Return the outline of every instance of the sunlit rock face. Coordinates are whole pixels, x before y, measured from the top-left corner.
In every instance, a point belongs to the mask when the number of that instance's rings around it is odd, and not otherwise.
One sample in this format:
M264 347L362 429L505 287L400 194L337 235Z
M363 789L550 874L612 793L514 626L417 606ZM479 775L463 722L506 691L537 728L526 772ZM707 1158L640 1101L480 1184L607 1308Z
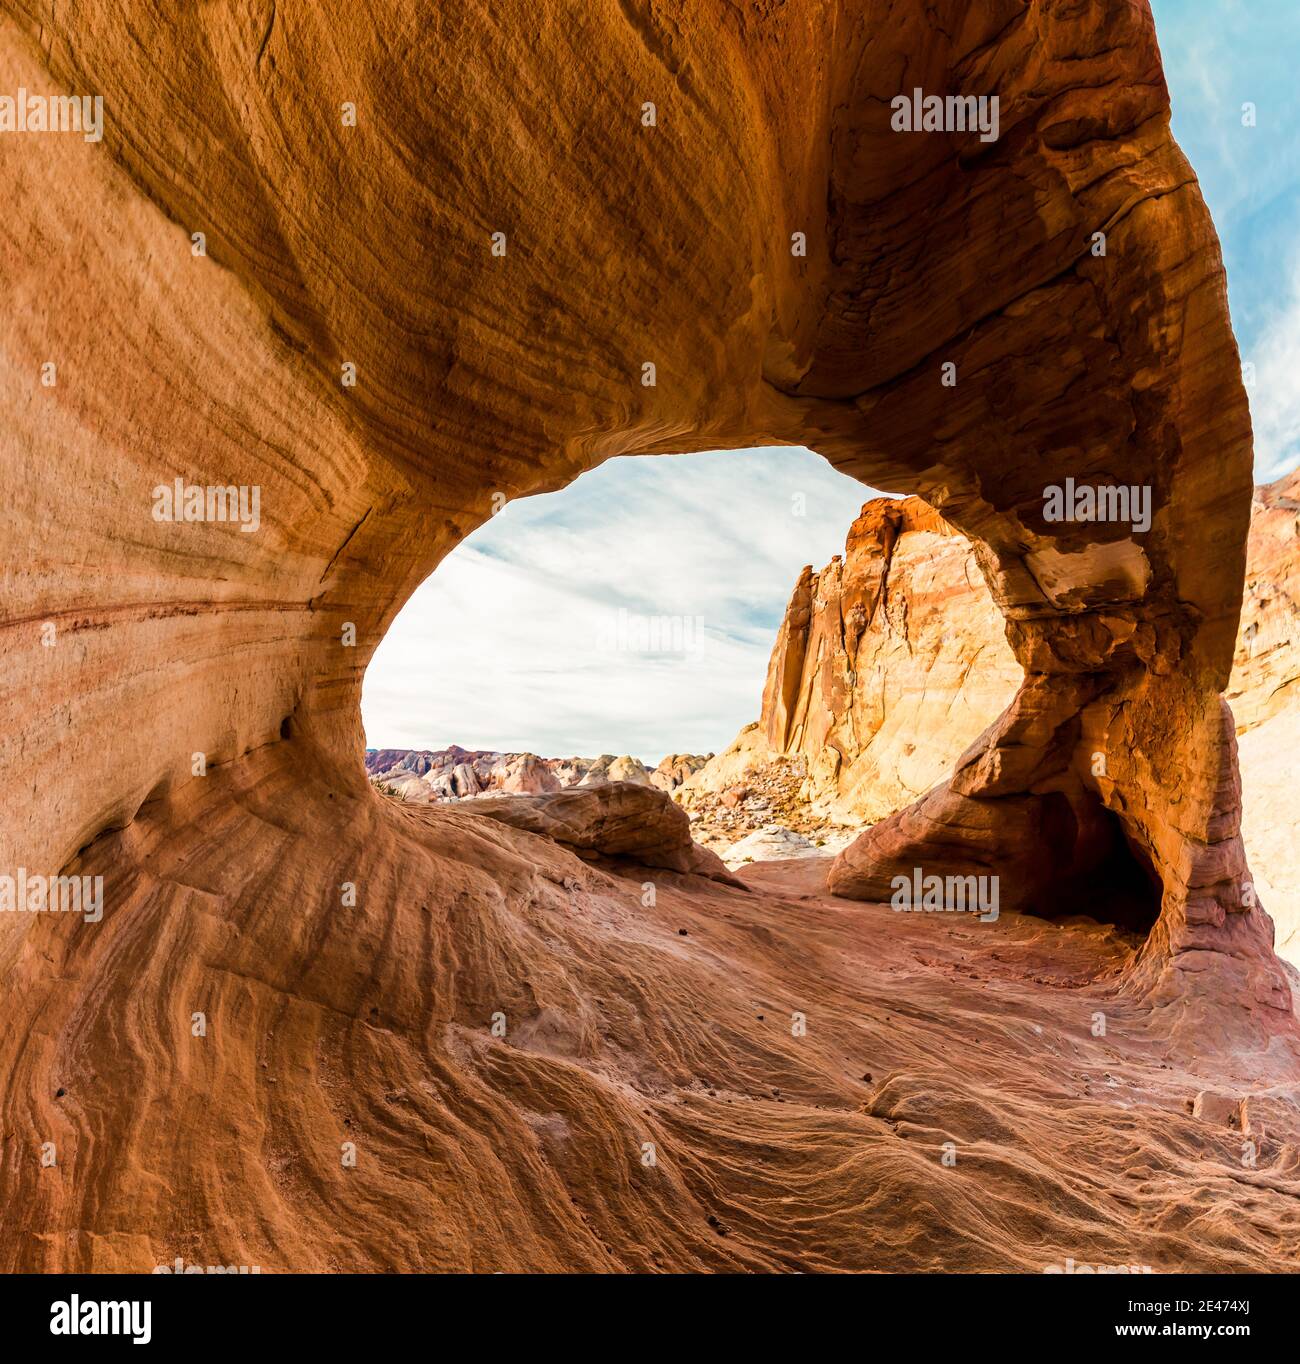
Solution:
M681 754L670 754L665 756L649 775L650 782L659 789L670 792L677 789L692 776L706 765L713 755Z
M469 750L454 745L442 750L366 750L365 769L374 783L415 802L471 798L490 793L543 794L576 785L594 786L610 782L628 782L640 785L655 785L641 760L628 756L602 755L596 758L542 758L535 754Z
M1227 694L1240 732L1252 731L1275 717L1300 710L1300 469L1256 491L1249 536L1245 588L1240 629Z
M660 17L597 9L534 33L530 18L482 25L469 11L335 15L289 4L270 23L211 6L192 16L51 13L4 29L4 73L11 82L102 91L107 112L102 143L53 136L0 149L10 200L40 206L78 252L8 216L1 245L7 280L28 306L7 321L6 361L32 383L7 386L6 428L19 433L10 601L5 861L57 868L89 841L190 776L196 751L219 764L294 730L313 733L344 763L360 747L357 696L365 661L411 589L504 497L557 487L608 455L783 441L806 443L864 481L913 489L972 540L1025 677L1023 697L960 779L962 796L999 801L1075 772L1158 868L1166 901L1152 959L1226 948L1237 972L1269 971L1266 924L1239 903L1244 867L1231 837L1209 836L1224 763L1216 699L1232 658L1250 495L1249 428L1212 225L1167 125L1167 99L1149 13L1120 1L1066 12L951 3L951 14L887 15L877 3L751 11L697 6ZM913 87L999 93L999 134L895 132L889 109L903 67ZM175 480L260 489L260 528L153 520L151 490ZM1044 519L1045 487L1123 481L1152 489L1151 528ZM68 648L42 648L38 626L50 618ZM177 382L129 388L129 374L174 374ZM40 388L40 365L62 358L58 386ZM592 196L613 175L629 192ZM535 79L496 80L503 63Z
M733 743L686 779L676 797L695 817L701 836L729 843L776 820L815 834L818 846L843 846L848 831L876 823L917 800L950 774L957 760L1012 701L1024 676L1006 640L1006 627L977 563L972 545L918 498L878 498L867 503L848 531L844 552L818 571L805 567L795 584L770 655L759 720L744 728Z
M1300 862L1296 831L1300 824L1300 792L1296 784L1294 756L1300 749L1300 473L1295 472L1257 491L1253 509L1241 626L1228 693L1236 720L1243 779L1243 830L1256 889L1277 925L1277 949L1290 960L1300 965Z
M645 783L613 781L543 795L491 797L473 805L474 813L541 836L574 850L580 858L608 858L617 865L627 864L707 877L743 888L742 884L729 877L718 855L693 843L688 816L664 793Z
M862 1058L841 1042L756 1041L753 988L795 1011L789 967L738 936L707 957L690 941L751 896L708 881L727 910L588 876L575 919L572 854L517 828L386 800L365 780L358 698L367 661L405 599L453 547L507 499L558 488L611 455L802 443L872 486L914 491L971 541L1025 681L1009 709L877 857L926 866L960 838L1015 880L1025 850L1005 847L1007 821L1051 830L1043 884L1077 867L1102 809L1159 883L1158 920L1126 985L1182 1016L1202 1051L1294 1029L1267 917L1245 898L1232 738L1218 705L1232 663L1250 510L1250 433L1216 237L1190 168L1173 141L1154 28L1146 4L864 0L594 5L62 5L36 0L0 23L0 86L102 95L103 141L62 134L0 138L0 257L5 600L0 738L0 869L103 876L103 916L0 914L0 1075L6 1133L58 1148L58 1173L16 1155L2 1167L3 1266L149 1268L200 1228L227 1262L307 1268L847 1267L865 1262L860 1225L829 1217L826 1244L793 1254L770 1215L786 1184L755 1178L704 1216L736 1146L762 1128L787 1152L861 1106ZM890 108L901 84L1000 98L999 131L896 132ZM1045 519L1044 492L1068 479L1151 489L1151 527ZM807 1103L729 1134L705 1087L723 1074L786 1078ZM253 520L165 519L156 493L179 481L258 497ZM880 1051L914 1076L879 1100L887 1117L936 1087L882 1031ZM632 1184L650 1120L679 1159L661 1184ZM834 976L846 911L822 907L816 991ZM984 1191L940 1224L967 1246L987 1246ZM853 1116L822 1146L828 1171L853 1169L864 1144ZM1213 1251L1222 1266L1281 1239L1262 1229ZM932 1187L883 1155L887 1192ZM524 1022L505 1046L484 1031L494 1011ZM645 999L612 1019L595 1004L635 988ZM370 1135L352 1168L338 1154L352 1131ZM779 943L783 900L755 913ZM847 990L830 1008L860 1018L867 1000ZM641 1096L681 1090L690 1105L658 1108Z
M956 759L1011 702L1024 675L1005 638L1005 623L980 573L971 544L916 498L870 501L849 531L844 554L816 573L806 569L796 586L770 660L760 723L772 751L805 758L808 775L802 795L832 820L870 825L917 799L949 774Z

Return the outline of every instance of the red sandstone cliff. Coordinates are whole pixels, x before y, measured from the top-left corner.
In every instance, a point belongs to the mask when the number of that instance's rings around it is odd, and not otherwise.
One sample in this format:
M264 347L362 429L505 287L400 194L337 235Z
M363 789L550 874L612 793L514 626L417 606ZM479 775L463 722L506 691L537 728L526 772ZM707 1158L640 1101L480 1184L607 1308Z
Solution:
M872 823L924 794L950 771L957 757L1005 709L1023 678L969 542L920 499L879 499L867 503L848 533L844 554L817 573L805 569L793 593L770 660L759 727L773 752L805 759L807 776L803 794L817 809L842 822Z

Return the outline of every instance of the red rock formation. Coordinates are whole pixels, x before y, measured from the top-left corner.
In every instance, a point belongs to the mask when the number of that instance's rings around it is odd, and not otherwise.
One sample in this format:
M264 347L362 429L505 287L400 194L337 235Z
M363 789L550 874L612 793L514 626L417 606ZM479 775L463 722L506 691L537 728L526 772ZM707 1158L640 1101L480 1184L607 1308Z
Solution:
M881 499L867 505L849 535L845 552L819 573L805 570L796 586L771 657L760 725L766 743L739 742L692 785L701 790L736 781L741 759L764 771L774 756L804 758L811 773L801 794L825 815L851 822L876 823L897 813L945 777L961 751L998 715L1015 690L1018 671L1004 642L1002 624L981 579L972 574L968 546L916 499ZM1300 474L1293 473L1256 493L1247 557L1246 593L1228 697L1247 760L1245 790L1253 815L1245 837L1256 869L1255 892L1271 910L1290 952L1300 931L1300 868L1293 854L1293 831L1300 809L1291 793L1289 758L1300 722ZM969 850L970 870L1012 866L1016 849L1044 839L1041 826L1029 833L1007 816L980 833ZM839 872L841 891L886 897L892 877L911 868L859 861L861 850L846 855ZM1020 871L1014 903L1065 912L1078 903L1053 882L1051 856L1036 875ZM974 804L955 841L939 826L933 836L957 847L990 813ZM890 825L889 837L902 837L929 808L924 803ZM1238 804L1239 794L1229 785L1222 796L1229 811ZM1002 839L1006 846L990 860L985 843ZM1119 852L1112 833L1101 841L1110 855ZM1115 903L1092 911L1116 916Z
M574 68L566 25L526 43L535 111L473 73L494 62L475 20L443 18L397 63L377 18L287 8L267 33L211 10L196 18L39 15L5 29L5 71L14 84L95 87L112 111L102 145L54 136L2 149L8 194L109 250L102 260L61 252L11 219L0 242L5 278L39 310L39 328L9 327L5 354L40 401L3 414L51 480L32 484L10 544L24 560L10 590L12 735L75 707L77 721L57 750L10 741L6 789L25 793L39 764L46 798L12 803L2 863L52 868L162 790L191 779L192 753L227 762L297 724L340 752L359 746L356 697L365 663L402 600L502 495L553 488L610 454L786 440L808 443L868 482L909 485L973 540L1026 677L1024 698L962 775L960 795L992 801L1064 778L1111 809L1160 871L1165 913L1152 953L1163 961L1193 941L1245 970L1269 971L1264 925L1233 911L1223 927L1185 925L1188 890L1228 855L1216 894L1223 909L1242 910L1240 857L1207 842L1220 763L1217 700L1231 661L1250 496L1249 426L1213 232L1190 170L1171 139L1157 48L1147 8L1114 0L1065 14L1037 5L1014 16L963 4L883 25L866 1L773 19L707 8L666 27L599 10L581 19L582 51L601 50L615 79ZM1001 136L896 134L887 104L905 62L911 82L999 93ZM1044 485L1119 477L1154 488L1154 524L1141 542L1117 525L1045 522ZM261 530L151 520L149 489L172 478L261 488ZM466 126L552 126L552 142L601 126L560 181L528 139L472 137ZM120 391L124 349L146 370L184 373L184 389L157 387L118 421L97 413L95 394ZM713 110L647 54L666 43L676 70L706 71L719 97L768 114L737 119L721 145ZM664 182L639 208L592 213L590 185L615 163L629 182ZM98 316L130 319L112 344L88 343L81 321L92 277ZM63 566L27 549L81 542L90 526L97 546ZM542 279L581 284L583 307L532 292ZM40 365L63 357L61 384L41 390ZM40 646L46 619L73 649ZM1025 712L1057 741L1026 740ZM121 727L133 741L107 747L94 736ZM396 103L370 88L377 62ZM1105 780L1090 775L1095 750L1110 759ZM643 125L644 99L669 121ZM355 127L334 106L351 96Z
M829 817L847 823L873 823L924 795L951 770L955 757L982 733L1013 698L1023 675L1006 643L1003 622L980 573L970 544L918 498L869 501L849 531L844 554L818 573L805 570L796 586L770 660L760 724L772 753L805 758L808 774L803 796Z
M591 1271L732 1270L1038 1271L1060 1261L1148 1264L1158 1271L1300 1269L1294 1194L1300 1111L1283 1049L1247 1057L1239 1073L1207 1067L1204 1031L1139 1007L1115 989L1132 947L1116 932L1006 915L993 925L951 915L937 934L934 918L832 900L823 893L824 863L791 862L744 872L749 893L694 876L610 876L561 845L455 807L408 807L320 777L329 759L301 741L269 746L149 805L129 828L100 839L75 865L86 873L139 869L95 930L61 915L40 918L41 959L26 963L22 995L5 995L6 1018L32 1023L0 1032L5 1149L0 1269L147 1270L174 1257L283 1270ZM1257 1171L1241 1170L1241 1132L1190 1108L1202 1090L1230 1092L1268 1118ZM56 1143L58 1166L41 1168L43 1140ZM954 1171L940 1165L945 1142L958 1154ZM340 1163L343 1142L356 1146L356 1166ZM279 897L303 891L295 914Z
M561 783L549 764L534 754L523 754L509 760L498 773L493 774L495 779L489 788L508 793L539 794L561 790Z
M366 750L366 769L372 780L400 792L407 800L464 799L491 792L514 794L540 794L579 784L596 785L610 781L627 781L643 785L653 784L643 764L636 757L604 755L598 758L545 759L531 753L504 753L496 751L469 751L454 745L442 750Z
M1278 950L1300 966L1300 858L1295 831L1300 824L1300 795L1295 782L1293 756L1300 745L1300 470L1256 491L1249 541L1245 597L1234 665L1227 694L1235 716L1243 779L1243 831L1257 893L1277 925Z
M1246 732L1278 715L1300 709L1300 469L1256 491L1248 545L1246 580L1241 623L1227 695L1240 733Z
M704 767L713 755L671 754L665 756L649 775L651 783L661 790L672 791L678 788L693 775Z
M592 785L610 782L627 782L647 786L651 785L649 774L640 760L626 755L615 757L605 755L584 772L580 785Z
M819 820L873 825L897 813L948 775L959 756L1014 695L1020 672L1005 642L1002 620L973 564L969 545L917 499L881 499L867 505L847 537L846 552L817 573L805 569L796 586L771 657L758 735L748 730L682 790L681 799L701 819L699 836L728 848L736 836L773 818L765 803L743 827L737 815L730 839L710 795L725 803L739 781L766 786L788 758L802 761L808 773L797 809L784 805L776 816L787 825L812 828ZM1254 890L1277 924L1279 949L1300 956L1300 875L1292 834L1300 812L1291 791L1289 755L1300 738L1300 608L1300 503L1294 474L1257 491L1248 545L1245 604L1228 692L1245 761L1245 841L1252 860ZM970 847L968 871L1008 870L1028 833L1007 812ZM1058 914L1082 907L1078 887L1071 894L1043 869L1036 876L1021 869L1012 903ZM887 898L894 875L911 873L911 866L875 862L849 871L858 854L847 854L839 872L841 890ZM1110 886L1109 903L1085 906L1087 912L1140 923L1143 886L1131 867L1128 887ZM1097 830L1100 861L1114 864L1122 849L1105 826ZM890 837L923 828L924 804L891 824ZM933 837L961 850L967 827L953 840L942 826ZM971 827L977 829L990 812L970 806ZM999 856L989 859L987 842L1005 841Z
M821 789L845 790L844 776L872 758L865 809L842 797L830 810L871 822L899 813L841 859L833 877L838 893L886 900L894 877L912 871L906 857L890 860L885 845L912 846L918 838L949 845L948 859L972 872L1014 871L1008 906L1068 912L1080 904L1053 873L1065 864L1050 823L1017 826L1015 815L1042 818L1043 809L1003 807L996 821L990 808L971 801L956 824L942 817L950 796L941 791L909 811L886 773L902 756L895 748L876 756L886 706L863 698L863 678L873 674L859 662L864 649L885 675L875 681L878 691L920 695L943 704L951 692L936 653L946 631L961 639L959 656L971 665L958 687L977 686L968 708L990 719L1002 708L996 693L1009 685L1002 663L1001 632L984 608L988 597L961 566L953 544L919 533L911 575L901 579L892 568L908 535L923 530L924 507L912 499L869 504L848 538L845 561L800 578L773 654L764 701L763 727L776 751L801 753L825 774ZM1248 546L1245 600L1228 696L1236 731L1225 714L1223 743L1231 749L1241 737L1248 753L1246 791L1254 796L1252 826L1245 839L1265 873L1254 881L1255 896L1271 907L1289 952L1300 929L1300 868L1293 854L1293 828L1300 811L1290 791L1289 760L1300 725L1300 489L1295 472L1257 491ZM961 731L942 714L902 716L895 735L934 743L935 777ZM1228 766L1219 798L1223 830L1240 830L1242 788ZM890 584L908 649L887 657L871 628L887 634ZM1101 827L1092 869L1121 853L1113 832ZM1089 912L1125 918L1112 885L1111 904ZM1211 895L1199 911L1221 921ZM791 684L790 657L802 660ZM808 794L816 801L819 783L810 780Z
M704 876L743 888L743 884L731 877L717 855L692 841L688 816L663 793L652 787L631 782L610 782L532 797L495 797L474 803L474 813L553 840L575 850L579 856L607 858L680 873Z
M844 908L809 902L795 933L781 892L755 912L738 890L664 894L648 919L620 885L561 890L583 863L556 845L463 813L386 802L364 779L359 699L364 668L398 609L447 552L507 499L559 487L613 455L804 443L870 485L913 489L971 539L1026 679L1016 701L888 855L923 863L962 836L974 801L991 865L1005 820L1052 829L1063 877L1103 806L1161 880L1161 911L1142 960L1148 1027L1211 1052L1295 1029L1230 815L1234 757L1218 705L1232 659L1251 492L1249 427L1217 243L1193 175L1175 142L1148 6L795 0L785 5L373 6L66 6L31 0L0 23L0 86L102 94L103 143L62 135L0 139L0 273L13 303L0 320L6 524L0 758L0 867L104 876L103 923L45 914L0 915L0 1087L6 1136L0 1266L147 1268L195 1240L215 1259L303 1268L1024 1267L1045 1225L1106 1255L1182 1210L1189 1115L1136 1118L1159 1176L1124 1237L1055 1212L1104 1187L1132 1207L1104 1107L1042 1125L1057 1153L933 1200L938 1139L1013 1141L1042 1042L1008 1040L1006 1010L1031 1012L1023 979L979 1036L1002 1056L970 1080L929 1073L947 1040L939 1023L920 1049L878 1001L912 956L844 983L854 942ZM1289 1255L1275 1193L1224 1189L1225 1218L1173 1244L1204 1267L1255 1267L1261 1253ZM893 132L889 104L900 84L999 96L1001 135ZM1071 478L1152 488L1151 530L1044 520L1043 489ZM259 492L259 526L158 520L150 502L173 481ZM937 974L909 980L908 1018L969 1016L952 955L926 941ZM905 1235L863 1238L861 1207L909 1206ZM1124 1072L1173 1105L1174 1090L1124 1041ZM827 1026L810 1045L789 1034L790 1011L808 1012ZM791 1244L792 1184L818 1230ZM494 1010L527 1021L504 1046L486 1028ZM648 1140L669 1153L656 1183L636 1155ZM1077 996L1050 1016L1078 1037ZM361 1164L339 1167L348 1133L361 1134ZM898 1071L879 1095L856 1077Z

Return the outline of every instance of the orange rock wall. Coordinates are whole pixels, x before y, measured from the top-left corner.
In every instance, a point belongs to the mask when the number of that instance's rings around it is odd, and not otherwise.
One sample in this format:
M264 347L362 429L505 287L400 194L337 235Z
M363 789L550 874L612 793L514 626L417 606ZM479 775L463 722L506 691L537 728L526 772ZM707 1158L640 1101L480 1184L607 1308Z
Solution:
M642 1118L625 1089L593 1079L605 1035L689 1084L752 1065L752 998L729 994L734 1047L712 1032L642 1035L716 1002L717 958L657 992L639 1021L601 1016L613 967L580 971L552 946L565 867L532 834L410 824L365 783L358 701L365 666L397 610L446 553L506 499L560 487L612 455L803 443L871 486L911 489L970 539L1026 681L985 741L886 852L913 863L975 829L990 860L1018 866L1001 835L1035 827L1053 796L1081 815L1101 801L1159 871L1164 901L1141 968L1150 1000L1185 1010L1206 1039L1230 1012L1258 1034L1294 1027L1266 916L1245 902L1231 738L1219 710L1237 627L1251 494L1250 430L1215 233L1191 169L1173 141L1155 31L1143 2L601 1L572 6L295 0L81 5L5 0L0 25L0 86L102 96L104 136L0 136L0 473L6 516L0 633L0 869L103 875L104 921L93 931L64 915L0 914L3 1267L149 1266L201 1227L233 1264L270 1247L281 1266L571 1267L610 1264L609 1238L648 1245L620 1265L791 1265L760 1212L729 1247L696 1213L717 1168L691 1163L645 1198L615 1176ZM1069 477L1151 486L1152 529L1044 521L1043 488ZM895 133L889 100L912 86L1000 97L1000 136ZM155 520L153 491L174 481L259 489L260 527ZM528 1018L529 1060L465 1033L502 1001ZM337 1151L351 1129L389 1133L389 1156L345 1186ZM546 1152L621 1189L582 1217ZM584 1115L575 1146L522 1140L563 1110ZM772 1129L802 1150L824 1118L775 1115ZM624 926L635 907L604 887L590 912ZM846 889L868 891L883 849L865 848ZM806 1084L809 1101L851 1109L839 1080ZM805 1258L813 1266L859 1263L845 1242ZM193 1012L211 1014L213 1046L189 1049ZM27 1159L48 1139L62 1152L57 1170ZM685 1149L728 1149L721 1125ZM584 960L600 935L569 923Z
M774 751L805 758L808 774L803 793L817 809L842 822L873 823L918 798L949 774L956 759L1011 702L1024 675L1006 642L1004 621L988 590L969 542L916 498L869 501L849 531L844 552L819 572L805 571L796 586L770 660L760 724Z

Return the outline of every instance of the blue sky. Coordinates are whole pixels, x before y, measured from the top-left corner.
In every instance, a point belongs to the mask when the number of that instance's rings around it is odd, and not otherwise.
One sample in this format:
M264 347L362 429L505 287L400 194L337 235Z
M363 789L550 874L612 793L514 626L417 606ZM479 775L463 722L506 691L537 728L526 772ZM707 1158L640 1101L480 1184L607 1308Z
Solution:
M371 747L443 747L449 744L560 756L630 753L653 765L667 752L710 752L726 747L742 725L757 718L768 655L798 570L842 551L846 530L871 491L806 450L788 448L610 460L560 492L513 502L463 542L413 596L382 641L367 673L361 706ZM660 638L649 638L652 617Z
M1257 481L1269 481L1300 463L1300 96L1296 92L1300 57L1300 4L1295 0L1151 0L1172 103L1174 133L1197 174L1222 242L1233 322L1244 361L1255 365L1255 381L1250 394L1255 431ZM1255 104L1256 127L1242 126L1242 105Z
M770 647L799 569L841 552L846 531L870 490L836 473L815 454L786 449L610 461L561 492L513 503L463 543L413 596L381 644L366 676L362 707L368 742L373 747L472 748L534 751L549 756L633 753L651 765L667 752L720 750L757 714ZM1256 379L1250 392L1259 482L1276 478L1300 459L1300 0L1151 0L1172 100L1174 132L1197 174L1222 240L1234 329ZM646 652L649 617L666 617L674 651ZM1242 126L1242 105L1255 104L1255 127Z

